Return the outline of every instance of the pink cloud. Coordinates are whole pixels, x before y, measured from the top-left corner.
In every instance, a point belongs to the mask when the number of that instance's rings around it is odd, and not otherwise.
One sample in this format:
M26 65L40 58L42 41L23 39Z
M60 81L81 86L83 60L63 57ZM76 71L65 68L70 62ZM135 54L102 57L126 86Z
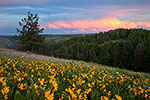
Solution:
M112 15L116 16L129 15L139 15L147 13L143 11L145 10L143 9L137 9L139 10L135 9L116 9L118 10L114 10L113 12L108 13L108 16L114 16Z
M57 21L52 23L48 23L48 27L51 29L58 29L56 30L62 29L64 28L70 30L68 29L72 29L74 30L70 32L91 32L106 31L111 29L122 28L135 28L139 25L145 25L146 27L149 26L150 23L145 23L126 21L122 21L116 17L105 17L107 18L103 18L91 20L81 20L65 21Z
M45 25L40 25L39 29L40 28L42 28L46 29L48 27Z

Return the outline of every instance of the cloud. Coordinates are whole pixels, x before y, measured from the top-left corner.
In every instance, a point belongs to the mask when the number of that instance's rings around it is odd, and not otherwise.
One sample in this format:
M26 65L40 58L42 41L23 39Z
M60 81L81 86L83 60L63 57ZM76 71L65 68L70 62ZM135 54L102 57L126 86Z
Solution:
M16 25L12 25L0 24L0 29L3 29L7 27L18 27Z
M67 29L72 31L70 32L91 32L106 31L111 29L122 28L136 28L137 26L138 25L134 22L126 21L122 21L116 17L105 17L107 18L103 18L92 20L81 20L65 21L57 21L52 23L48 23L48 27L51 29L58 29L56 30L63 29ZM146 24L148 24L147 22Z
M48 2L52 0L0 0L0 5L6 6L9 5L40 5L48 3Z
M126 5L124 6L131 5L136 5L147 4L147 6L149 2L150 4L150 1L148 0L93 0L95 1L91 0L52 0L53 2L53 4L62 5L75 6L79 5L77 6L83 6L88 5L92 6L99 5Z
M127 9L123 10L115 10L112 12L111 12L107 14L112 16L113 15L118 16L131 15L139 15L147 13L145 12L144 11L143 9ZM143 10L143 11L142 11L142 10Z
M149 6L150 2L149 0L93 0L95 1L89 0L0 0L0 5L6 6L10 5L8 6L23 5L40 5L51 6L49 5L53 6L54 5L60 6L64 5L62 6L78 7L76 6L83 8L81 7L85 8L84 7L88 8L91 7L89 8L96 6L111 5L115 5L126 6L130 5L133 6L137 5L139 6L144 5Z
M142 22L136 22L137 26L140 27L146 28L150 29L150 21L144 22L146 21Z

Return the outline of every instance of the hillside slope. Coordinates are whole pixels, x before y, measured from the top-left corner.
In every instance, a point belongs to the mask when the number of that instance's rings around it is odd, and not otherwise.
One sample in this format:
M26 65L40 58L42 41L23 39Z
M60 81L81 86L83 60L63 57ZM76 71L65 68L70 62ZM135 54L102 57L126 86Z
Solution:
M7 37L0 37L0 48L13 48L15 44L13 41L12 41Z
M45 38L45 43L49 45L53 43L59 43L69 39L73 37L83 36L79 34L76 35L43 35Z
M96 100L146 100L150 99L150 74L146 73L135 72L123 69L109 67L87 62L67 60L55 58L39 55L33 54L29 54L24 52L20 52L12 50L0 48L0 53L0 81L2 84L0 87L2 93L0 93L0 97L2 100L7 98L12 100L24 100L35 99L42 100L49 99L53 100L64 99L64 100L68 99L72 99L72 100L76 99L81 100L85 99Z

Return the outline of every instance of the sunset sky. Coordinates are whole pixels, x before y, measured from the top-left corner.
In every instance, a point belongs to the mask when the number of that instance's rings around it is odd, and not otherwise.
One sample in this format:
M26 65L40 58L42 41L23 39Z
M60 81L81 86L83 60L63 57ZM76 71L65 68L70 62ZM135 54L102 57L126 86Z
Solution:
M75 33L73 34L80 33L95 33L101 31L107 31L111 29L122 28L139 28L150 29L150 0L0 0L0 35L12 35L17 34L16 28L19 27L18 23L22 18L27 17L27 12L29 11L34 14L36 13L38 14L40 18L39 22L40 26L45 28L44 33L47 34L64 34Z

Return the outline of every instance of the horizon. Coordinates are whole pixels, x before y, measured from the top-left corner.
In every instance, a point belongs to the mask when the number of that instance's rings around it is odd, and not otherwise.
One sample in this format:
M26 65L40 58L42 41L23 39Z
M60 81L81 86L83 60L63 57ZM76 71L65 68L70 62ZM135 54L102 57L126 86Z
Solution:
M39 23L41 26L41 28L45 28L43 35L44 34L76 34L97 33L97 32L113 30L119 28L139 28L150 29L150 1L144 0L129 0L124 1L122 0L97 0L93 1L89 0L75 0L77 1L64 0L58 1L60 0L46 0L42 1L38 0L27 0L29 1L23 0L1 0L0 3L0 36L5 35L17 35L17 31L16 30L19 26L18 22L23 18L27 17L28 10L29 11L34 14L38 13L39 19Z
M93 32L89 33L91 32L87 33L89 32L85 33L46 33L42 32L44 33L38 33L41 35L82 35L95 34L99 34L100 32L105 33L106 32L115 30L120 29L137 29L150 30L150 29L138 28L119 28L115 29L112 29L105 31ZM4 36L8 37L6 36L12 36L19 35L19 33L15 33L13 34L0 34L0 38L2 36L6 37Z
M40 33L40 35L80 35L93 34L97 34L95 33ZM15 34L0 34L0 36L9 36L20 35L17 33Z

